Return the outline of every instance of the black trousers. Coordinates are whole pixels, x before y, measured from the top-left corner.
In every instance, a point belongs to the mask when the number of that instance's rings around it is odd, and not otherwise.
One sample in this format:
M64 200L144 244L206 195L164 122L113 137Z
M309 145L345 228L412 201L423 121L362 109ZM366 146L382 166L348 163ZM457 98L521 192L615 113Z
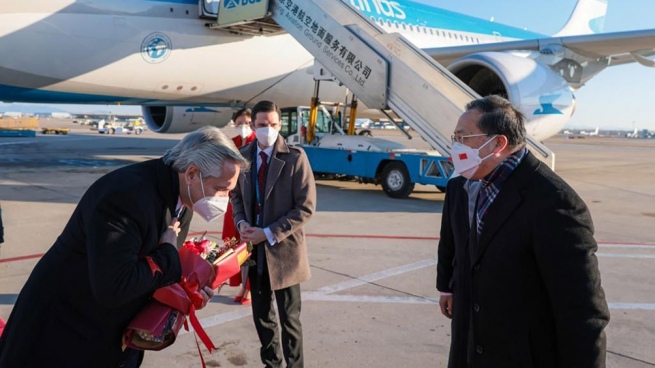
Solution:
M127 348L123 353L119 362L118 367L121 368L136 368L140 367L143 361L144 357L144 351L135 349Z
M257 274L257 266L250 267L249 275L251 290L251 301L254 323L261 343L260 354L262 362L267 367L275 368L281 367L284 360L288 368L298 368L303 367L302 328L300 320L301 302L300 284L283 289L272 291L267 266L264 258L264 268L262 276ZM253 251L252 259L258 259L255 253L259 251L264 252L263 245L257 245ZM276 302L279 315L279 328L273 304L273 293ZM280 331L283 357L280 354Z

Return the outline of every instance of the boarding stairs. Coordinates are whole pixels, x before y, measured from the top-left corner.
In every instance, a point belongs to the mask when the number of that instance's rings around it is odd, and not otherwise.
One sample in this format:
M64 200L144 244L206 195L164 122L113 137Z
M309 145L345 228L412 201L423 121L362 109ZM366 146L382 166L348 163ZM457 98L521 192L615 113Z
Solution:
M450 136L467 103L480 97L445 68L399 34L386 32L347 2L335 0L269 0L222 0L227 2L219 6L216 28L245 27L250 24L254 29L263 23L269 25L276 24L292 36L315 57L316 61L322 65L364 103L368 107L385 111L392 110L415 130L433 148L445 156L450 156L451 142ZM528 138L528 146L535 155L554 169L554 153L535 139ZM244 11L259 6L259 13L243 16ZM232 10L240 11L239 15L229 14Z

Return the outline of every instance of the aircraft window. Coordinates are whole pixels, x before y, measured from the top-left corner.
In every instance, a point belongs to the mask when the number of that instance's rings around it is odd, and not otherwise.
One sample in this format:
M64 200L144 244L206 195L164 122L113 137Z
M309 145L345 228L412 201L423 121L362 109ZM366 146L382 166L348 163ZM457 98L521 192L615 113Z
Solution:
M448 33L448 37L451 38L452 38L452 35L449 31Z
M430 29L430 34L433 35L434 35L434 31L431 27Z
M414 31L414 29L413 25L410 24L409 27L410 30L413 31Z
M384 25L384 20L381 18L379 18L379 23L380 25Z
M426 35L428 33L428 29L424 27L423 30Z
M394 21L394 27L399 28L399 23L396 21Z
M465 36L466 41L469 42L469 37L467 36Z
M388 27L392 27L392 22L391 21L387 19L387 21L386 22Z
M405 22L401 23L403 30L406 30L407 28L405 23L403 23Z

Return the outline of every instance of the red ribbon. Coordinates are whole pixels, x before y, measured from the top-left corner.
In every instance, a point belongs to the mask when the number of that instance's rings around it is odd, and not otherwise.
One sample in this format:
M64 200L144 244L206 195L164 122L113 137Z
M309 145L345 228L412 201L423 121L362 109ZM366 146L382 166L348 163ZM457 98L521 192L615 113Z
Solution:
M217 349L201 325L195 313L196 308L201 308L205 300L199 290L199 286L197 281L188 282L184 277L179 283L185 291L191 303L189 313L189 318L194 330L210 353Z
M155 276L156 272L163 273L161 269L154 261L150 256L146 256L145 258L151 270L152 274L152 276Z
M199 309L201 308L204 302L204 299L199 289L200 289L199 285L197 281L188 281L183 277L179 283L182 287L187 295L192 305Z

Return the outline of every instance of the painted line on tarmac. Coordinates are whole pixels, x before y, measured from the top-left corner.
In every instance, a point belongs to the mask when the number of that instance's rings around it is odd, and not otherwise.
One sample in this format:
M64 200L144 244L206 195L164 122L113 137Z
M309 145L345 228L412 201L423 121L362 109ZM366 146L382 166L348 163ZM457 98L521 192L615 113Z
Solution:
M655 244L632 243L598 243L599 247L604 248L613 248L634 249L655 249Z
M641 303L608 303L609 309L626 310L655 310L655 304Z
M437 241L440 237L416 236L373 235L336 234L306 234L307 237L324 238L342 238L365 239L377 239L400 240L418 240ZM602 248L640 249L655 249L655 244L649 243L605 243L599 242L598 245ZM600 253L595 253L599 256L614 258L655 258L655 255L645 254L634 254ZM3 259L0 259L0 264L26 260L42 257L45 254L35 254ZM188 236L213 235L217 237L223 233L219 231L208 231L206 232L190 232Z
M600 257L615 258L631 258L650 259L655 259L655 254L632 254L610 253L596 253L596 255Z
M316 290L317 293L329 294L345 290L367 284L379 280L427 267L437 265L437 259L430 259L422 261L398 267L375 273L358 278L323 287Z
M3 259L0 259L0 264L3 263L8 263L18 261L26 260L31 259L40 258L45 254L33 254L35 255L30 255L15 257Z
M346 302L363 303L373 303L406 304L438 304L438 301L430 298L406 297L383 296L361 295L327 295L323 293L310 292L306 292L301 294L304 302L305 300L312 301Z
M4 142L0 143L0 146L9 145L31 144L32 143L43 143L43 141L37 140L32 140L30 141L18 141ZM62 143L66 143L74 141L84 140L97 139L102 139L99 137L93 137L83 138L79 137L81 138L76 138L62 139ZM54 142L55 141L51 141L50 143Z
M0 146L11 145L18 145L23 144L38 143L35 141L23 141L17 142L19 141L13 142L13 141L11 142L4 142L0 143Z

